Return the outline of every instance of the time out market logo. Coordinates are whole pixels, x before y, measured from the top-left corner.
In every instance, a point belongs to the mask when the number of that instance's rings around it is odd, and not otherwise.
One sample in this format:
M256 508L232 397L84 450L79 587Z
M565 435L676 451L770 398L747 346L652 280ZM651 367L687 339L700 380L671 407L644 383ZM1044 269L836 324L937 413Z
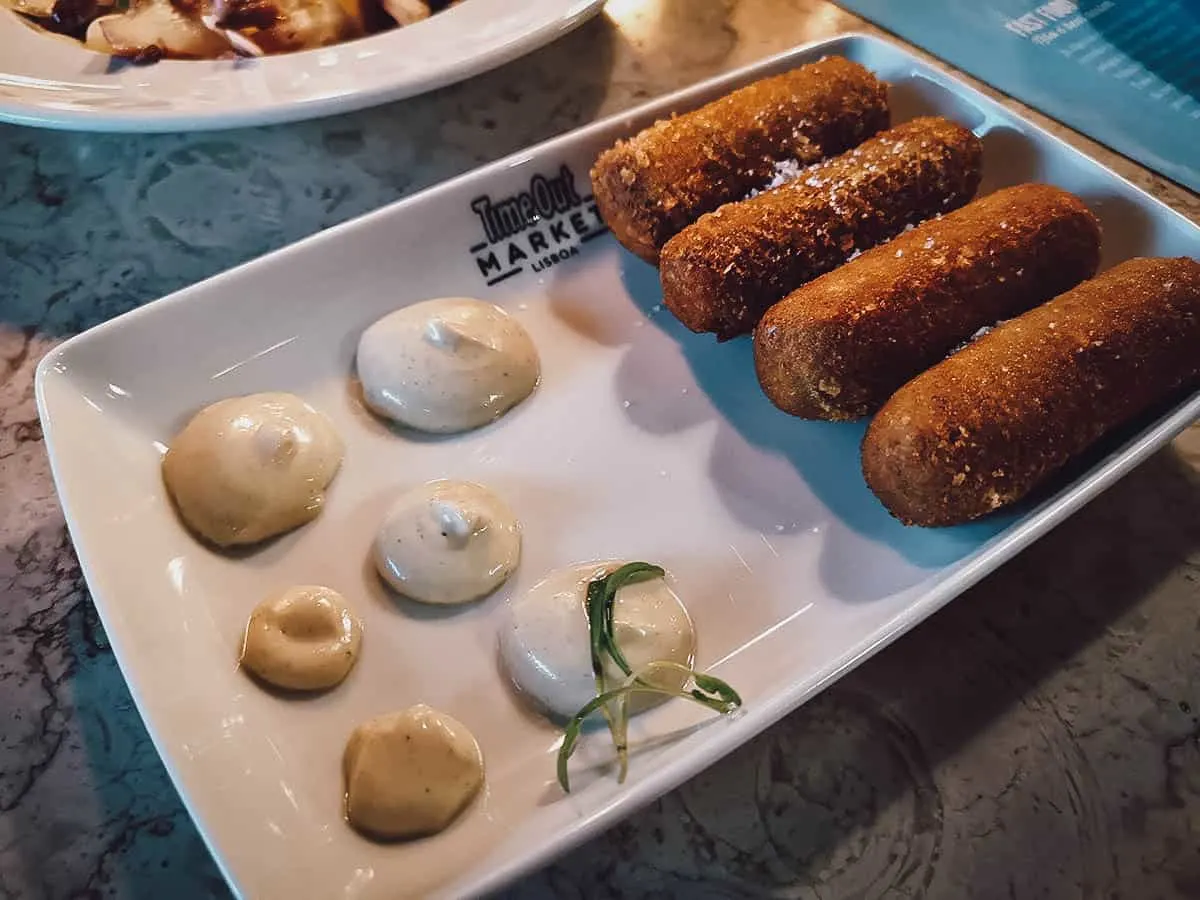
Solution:
M579 254L581 245L607 232L592 195L581 196L576 189L574 172L566 165L562 165L556 174L549 176L538 174L531 177L528 188L513 195L496 198L484 194L471 201L470 208L478 218L486 239L470 248L476 264L487 285L493 285L526 271L539 272Z

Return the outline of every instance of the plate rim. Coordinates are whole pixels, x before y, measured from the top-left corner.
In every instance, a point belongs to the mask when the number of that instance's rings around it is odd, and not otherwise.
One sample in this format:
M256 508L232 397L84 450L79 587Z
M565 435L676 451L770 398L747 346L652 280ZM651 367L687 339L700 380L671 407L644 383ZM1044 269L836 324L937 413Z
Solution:
M1093 464L1091 468L979 547L957 569L916 597L909 607L861 639L841 660L819 672L810 684L770 696L737 718L749 725L712 730L707 751L671 760L628 788L614 801L590 812L560 838L501 865L439 888L470 896L492 892L536 870L591 839L713 765L881 651L1089 503L1200 418L1200 391L1196 391ZM92 560L85 547L75 542L74 509L61 487L52 416L48 415L46 389L56 363L66 354L152 309L188 301L191 292L212 288L252 267L274 262L371 225L407 205L428 200L471 180L486 178L531 155L541 155L640 116L658 115L672 104L715 88L738 83L791 59L819 51L840 52L855 44L880 45L913 65L917 73L977 105L986 115L980 129L997 120L1019 123L1026 130L1068 151L1074 163L1092 166L1195 234L1200 226L1092 156L1017 111L1008 109L952 72L938 58L924 59L900 41L868 32L851 31L808 42L702 80L527 147L182 288L90 328L52 348L37 365L34 382L36 402L55 486L90 594ZM163 753L162 739L145 712L141 692L127 675L121 638L108 630L115 657L151 740L184 806L235 896L246 896L195 808L171 757ZM106 600L92 593L97 612L107 631Z

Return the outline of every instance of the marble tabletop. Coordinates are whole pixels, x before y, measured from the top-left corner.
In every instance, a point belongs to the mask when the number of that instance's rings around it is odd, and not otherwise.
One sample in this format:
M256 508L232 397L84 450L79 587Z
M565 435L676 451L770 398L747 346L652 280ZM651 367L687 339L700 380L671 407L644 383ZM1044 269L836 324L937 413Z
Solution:
M505 894L516 900L558 897L687 898L1152 898L1200 896L1200 431L1195 427L1094 503L925 624L708 772ZM606 14L555 44L474 81L416 99L325 121L239 132L147 137L75 134L0 127L0 719L0 897L226 898L230 895L169 782L135 709L88 596L54 493L34 404L32 377L37 362L55 343L132 307L548 136L805 41L866 26L828 3L802 0L610 0ZM1200 199L1036 115L1040 120L1196 220Z

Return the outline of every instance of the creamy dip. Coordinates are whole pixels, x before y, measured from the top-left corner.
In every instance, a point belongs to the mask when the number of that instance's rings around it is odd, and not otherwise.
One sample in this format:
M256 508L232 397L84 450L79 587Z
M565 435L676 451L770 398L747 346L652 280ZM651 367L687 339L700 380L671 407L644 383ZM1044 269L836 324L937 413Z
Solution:
M592 667L586 601L587 583L620 567L619 561L578 565L555 571L509 606L509 616L499 635L502 661L516 687L548 712L566 718L572 716L597 695ZM667 660L691 667L695 648L695 629L684 606L662 577L620 587L613 602L614 638L634 672L652 661ZM666 687L679 688L687 679L682 673L658 672L648 680ZM665 698L660 695L639 692L630 698L631 709L643 709ZM627 677L607 658L605 672L611 684L619 684Z
M537 385L540 371L537 350L525 329L505 311L492 304L468 298L440 298L417 303L385 316L363 331L359 342L356 362L366 404L379 415L420 431L447 433L465 431L491 422L527 397Z
M521 529L511 510L497 495L481 485L466 481L442 480L427 483L402 495L389 510L375 538L374 559L381 576L398 592L417 601L433 604L455 604L473 601L493 591L505 581L520 561Z
M385 839L413 838L440 832L458 817L476 795L484 780L483 758L477 742L467 728L453 718L421 704L399 712L377 716L354 729L343 755L346 818L353 827L371 837Z
M307 691L328 689L340 683L355 664L361 646L362 626L339 593L326 587L302 585L291 587L263 601L251 613L244 636L240 664L262 680L285 689Z
M299 397L285 393L262 393L222 400L207 407L195 415L173 441L162 462L163 480L182 519L192 530L218 546L253 544L290 530L315 518L322 508L325 490L338 471L345 445L327 418Z

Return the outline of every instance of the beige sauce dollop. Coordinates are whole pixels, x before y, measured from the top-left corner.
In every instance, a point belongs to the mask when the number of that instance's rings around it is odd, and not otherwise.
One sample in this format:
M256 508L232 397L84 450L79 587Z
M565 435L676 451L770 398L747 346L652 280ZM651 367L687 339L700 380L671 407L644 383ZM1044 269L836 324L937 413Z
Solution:
M467 481L441 480L425 484L402 495L389 510L375 538L374 559L381 576L398 592L414 600L431 604L456 604L474 601L492 592L507 579L520 560L521 534L519 523L504 501L484 486Z
M324 586L302 585L290 587L260 603L251 614L244 636L240 664L266 682L285 689L307 691L327 689L341 683L357 661L362 639L362 625L339 593Z
M484 781L483 759L478 744L467 728L455 719L422 704L399 712L377 716L357 727L346 745L343 758L346 818L353 827L368 836L380 839L401 839L425 836L441 831L463 812L478 792Z
M590 631L585 602L588 583L617 569L621 562L599 562L577 565L554 571L509 605L507 622L500 630L500 657L515 686L539 707L558 717L570 718L595 697L596 685L591 663ZM665 660L691 667L696 643L694 627L686 608L663 577L620 587L613 602L613 631L617 644L634 672L651 662ZM635 693L629 703L634 712L663 701L662 694ZM655 674L651 680L665 687L678 688L687 680L682 674L666 671ZM620 684L626 677L609 659L604 672L612 684Z
M303 400L289 393L261 393L218 401L198 412L175 438L162 462L163 480L184 522L195 532L218 546L253 544L295 528L315 518L322 508L325 491L340 467L345 445L327 418Z
M408 427L427 432L448 433L468 430L490 423L527 397L538 384L540 366L537 351L528 333L511 315L493 304L469 298L439 298L416 303L385 316L362 332L355 361L366 404L376 413Z

